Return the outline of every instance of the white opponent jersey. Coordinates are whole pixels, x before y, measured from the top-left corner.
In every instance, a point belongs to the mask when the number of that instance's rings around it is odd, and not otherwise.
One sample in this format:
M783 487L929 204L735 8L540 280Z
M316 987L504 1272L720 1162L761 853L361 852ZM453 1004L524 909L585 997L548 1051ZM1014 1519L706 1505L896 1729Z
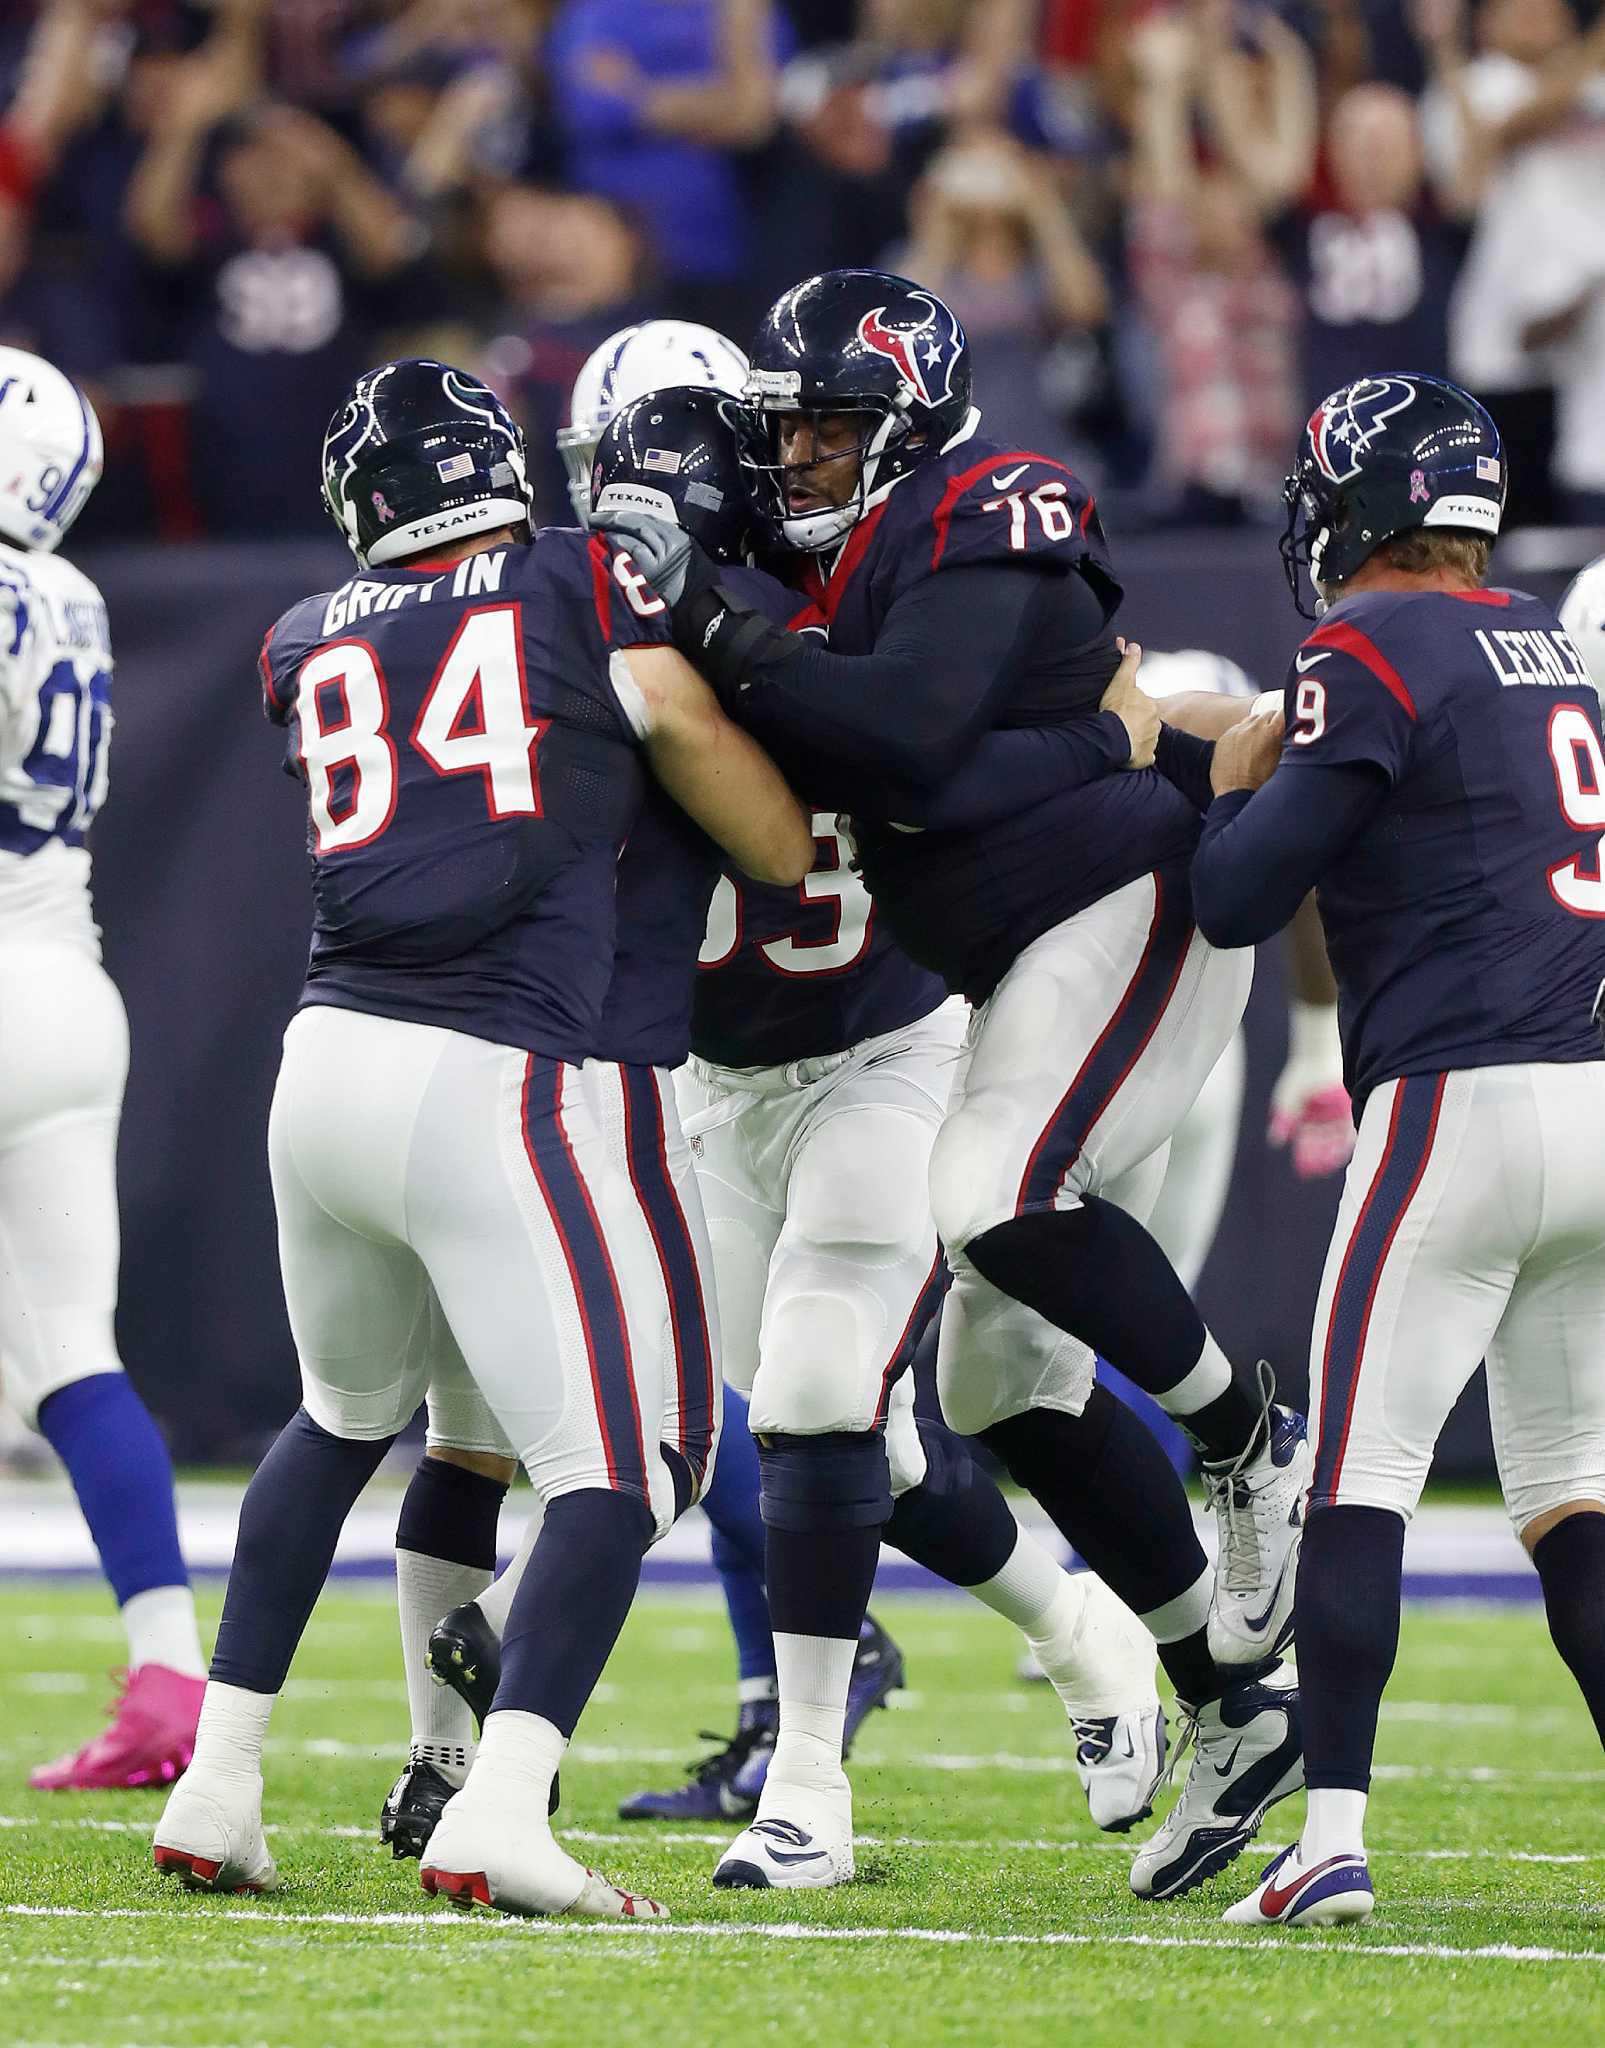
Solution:
M1601 556L1583 568L1572 581L1561 602L1559 613L1562 624L1582 655L1596 689L1605 700L1605 556Z
M99 936L91 914L86 833L106 794L112 718L110 699L112 664L105 607L96 585L61 558L0 544L0 944L24 934L82 945L98 956Z

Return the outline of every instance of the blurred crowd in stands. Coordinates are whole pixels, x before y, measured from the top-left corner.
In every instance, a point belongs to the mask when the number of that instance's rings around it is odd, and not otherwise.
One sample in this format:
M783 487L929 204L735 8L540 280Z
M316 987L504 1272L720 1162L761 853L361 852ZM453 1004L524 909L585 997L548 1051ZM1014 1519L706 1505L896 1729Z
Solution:
M542 514L565 516L561 469L549 451L576 370L594 344L625 320L665 313L706 321L741 339L780 289L823 266L877 262L941 290L969 327L988 432L1059 453L1095 482L1121 526L1270 520L1296 428L1315 399L1361 369L1448 371L1489 403L1513 448L1513 515L1522 522L1605 524L1605 13L1578 0L419 0L0 0L0 339L39 349L87 384L108 423L109 475L85 527L163 537L321 531L315 456L328 414L358 370L398 348L473 362L507 393L531 429Z

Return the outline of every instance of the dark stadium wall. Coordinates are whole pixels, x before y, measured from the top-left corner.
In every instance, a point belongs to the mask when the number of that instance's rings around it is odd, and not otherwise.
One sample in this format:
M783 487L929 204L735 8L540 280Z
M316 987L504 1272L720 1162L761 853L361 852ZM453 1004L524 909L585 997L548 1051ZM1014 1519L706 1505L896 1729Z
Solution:
M117 659L111 798L95 830L96 899L108 963L129 1008L133 1050L119 1157L124 1231L119 1335L130 1370L183 1459L253 1459L297 1404L296 1374L277 1271L264 1133L282 1032L296 1002L309 933L304 807L298 785L280 771L283 738L262 720L256 658L265 629L289 603L350 573L350 556L330 543L106 549L83 560L107 595ZM1284 1052L1285 995L1278 950L1263 951L1249 1015L1249 1092L1230 1205L1202 1284L1205 1310L1229 1349L1272 1360L1285 1387L1302 1399L1309 1324L1338 1185L1300 1183L1263 1142L1267 1101ZM1240 660L1265 685L1277 681L1299 634L1269 536L1155 537L1120 547L1128 630L1152 649L1202 645ZM1486 1420L1479 1400L1464 1404L1441 1447L1442 1464L1464 1471L1488 1465Z

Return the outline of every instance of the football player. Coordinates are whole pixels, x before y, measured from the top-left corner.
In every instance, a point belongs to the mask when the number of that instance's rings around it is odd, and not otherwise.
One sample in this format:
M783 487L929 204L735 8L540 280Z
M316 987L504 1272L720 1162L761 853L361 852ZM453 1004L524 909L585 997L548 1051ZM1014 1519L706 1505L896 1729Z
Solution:
M0 1007L0 1364L9 1401L50 1443L66 1467L127 1631L128 1666L110 1724L94 1741L30 1773L37 1790L115 1789L171 1781L190 1762L205 1673L178 1532L169 1453L122 1368L113 1329L120 1249L114 1160L128 1055L127 1023L118 991L104 970L90 895L89 829L107 794L112 665L104 603L94 585L55 552L100 480L101 429L84 394L48 361L8 347L0 357L0 919L6 958L5 1002Z
M938 1349L943 1408L956 1428L981 1435L1105 1580L1149 1624L1199 1740L1183 1797L1132 1867L1139 1894L1171 1897L1204 1880L1244 1848L1270 1803L1300 1784L1296 1685L1276 1659L1288 1627L1307 1453L1302 1418L1274 1405L1267 1372L1233 1367L1142 1223L1158 1186L1168 1138L1237 1028L1249 963L1211 948L1193 930L1185 881L1198 821L1163 777L1127 772L1131 735L1099 702L1122 660L1109 622L1120 597L1091 500L1063 465L978 439L967 345L952 311L921 287L879 272L843 271L807 280L777 301L755 341L748 391L761 423L749 469L775 535L799 555L799 616L829 636L780 631L732 592L685 534L641 514L613 515L675 611L676 637L750 726L782 751L795 783L848 810L874 901L906 951L975 1003L952 1102L932 1156L934 1215L955 1274ZM792 1883L764 1833L836 1849L851 1838L851 1793L838 1759L844 1645L855 1633L890 1503L873 1435L853 1426L824 1431L796 1386L753 1419L763 1453L771 1609L782 1577L798 1588L797 1650L781 1659L781 1734L756 1821L726 1852L730 1882ZM1180 1484L1152 1435L1092 1382L1092 1345L1182 1421L1200 1448L1221 1537L1219 1571L1209 1570ZM986 732L1011 744L984 816L934 823L944 792ZM1047 1357L1020 1320L1021 1303L1057 1333ZM788 1691L797 1699L796 1741L788 1741Z
M1378 1708L1397 1650L1403 1541L1446 1416L1485 1358L1496 1456L1511 1518L1539 1573L1553 1637L1605 1737L1605 1102L1598 996L1605 973L1605 758L1598 697L1578 648L1548 603L1484 584L1508 482L1499 434L1483 407L1453 384L1391 373L1360 379L1326 399L1309 421L1289 484L1284 556L1295 600L1307 565L1321 620L1292 660L1280 717L1248 721L1194 755L1194 786L1207 814L1193 875L1199 925L1218 945L1241 948L1270 936L1315 886L1341 995L1345 1057L1360 1127L1315 1314L1310 1366L1316 1449L1296 1605L1310 1793L1306 1827L1227 1920L1308 1925L1364 1920L1374 1907L1363 1833Z
M620 864L619 959L608 1003L610 1055L657 1067L659 1093L676 1067L710 1228L727 1373L764 1403L766 1380L795 1374L825 1420L840 1412L884 1434L894 1504L885 1539L1016 1622L1045 1664L1074 1723L1078 1772L1098 1824L1121 1832L1146 1816L1165 1761L1151 1638L1093 1576L1069 1577L1015 1522L996 1487L947 1429L913 1417L907 1362L932 1307L935 1240L927 1193L928 1161L961 1027L941 985L871 934L871 906L840 858L834 820L813 819L825 853L799 890L768 889L717 871L695 847L632 838ZM646 507L684 524L717 561L740 562L749 528L729 401L695 389L651 394L621 412L604 435L594 470L599 512ZM497 1660L495 1635L516 1571L472 1608L449 1617L430 1644L435 1668L480 1710ZM388 1817L390 1840L428 1820L426 1800L440 1791L417 1774ZM796 601L772 579L733 568L732 581L788 614ZM828 1851L789 1861L800 1882L835 1882L841 1874ZM715 1815L754 1801L735 1771L705 1781L726 1794ZM826 956L817 979L805 965L811 948ZM809 922L811 903L826 905L826 919Z
M1562 623L1583 656L1596 689L1605 697L1605 556L1601 556L1584 567L1573 579L1562 599L1559 612Z
M330 426L323 454L324 495L361 568L345 586L295 605L269 633L260 664L268 716L289 728L289 760L307 788L316 925L303 1003L288 1029L268 1134L286 1301L302 1369L303 1402L248 1487L193 1765L157 1827L156 1865L209 1890L266 1889L276 1878L261 1826L261 1757L269 1716L353 1501L423 1397L443 1441L517 1454L544 1506L543 1530L510 1612L501 1683L474 1766L435 1830L424 1889L514 1912L643 1919L662 1909L604 1883L558 1848L547 1815L557 1764L629 1609L644 1550L694 1496L711 1453L712 1403L690 1418L666 1359L667 1312L651 1220L610 1156L603 1127L625 1111L629 1074L597 1058L614 959L616 861L641 803L643 751L658 779L739 863L776 882L799 880L814 854L807 820L774 770L665 641L665 608L626 557L561 528L532 537L522 435L488 388L447 364L409 359L364 375ZM499 1430L491 1445L472 1434L487 1409Z

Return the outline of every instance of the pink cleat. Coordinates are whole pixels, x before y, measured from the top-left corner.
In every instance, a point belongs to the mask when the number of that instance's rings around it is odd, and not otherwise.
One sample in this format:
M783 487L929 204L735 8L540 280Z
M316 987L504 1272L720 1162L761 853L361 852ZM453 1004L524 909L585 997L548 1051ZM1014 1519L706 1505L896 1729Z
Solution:
M125 1789L172 1783L186 1768L191 1760L206 1681L157 1664L145 1664L134 1671L117 1673L121 1689L110 1709L110 1726L79 1750L31 1771L28 1784L38 1790Z

